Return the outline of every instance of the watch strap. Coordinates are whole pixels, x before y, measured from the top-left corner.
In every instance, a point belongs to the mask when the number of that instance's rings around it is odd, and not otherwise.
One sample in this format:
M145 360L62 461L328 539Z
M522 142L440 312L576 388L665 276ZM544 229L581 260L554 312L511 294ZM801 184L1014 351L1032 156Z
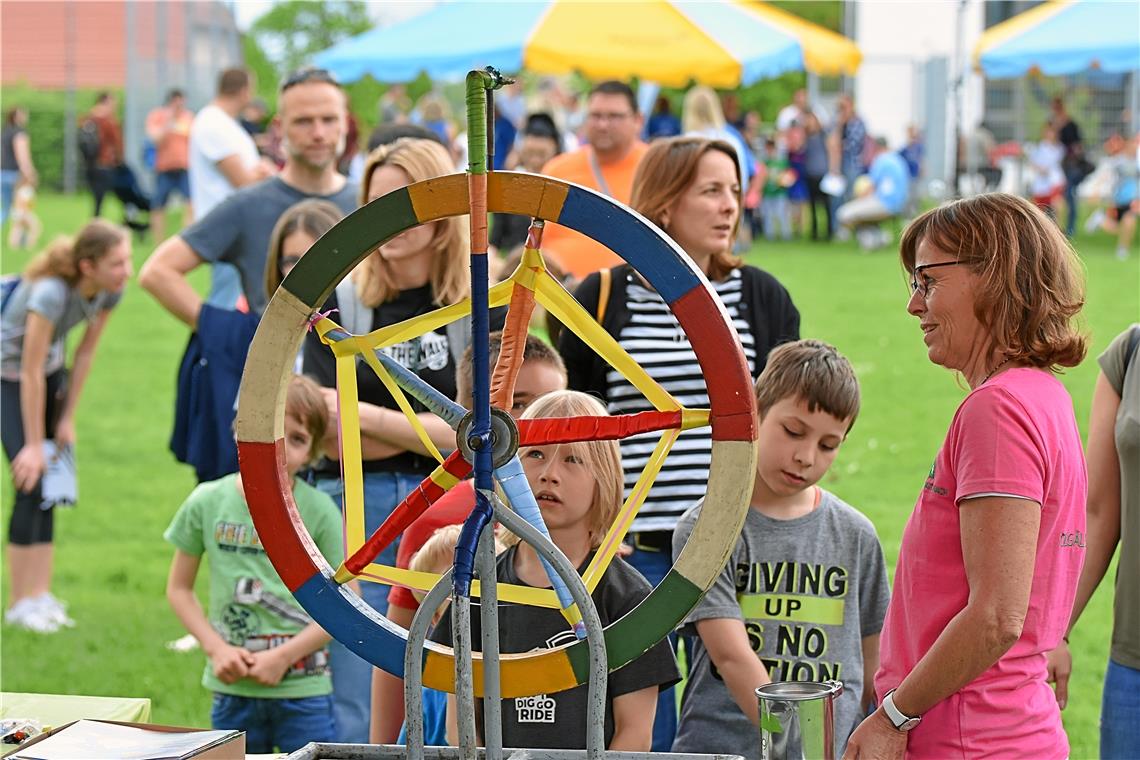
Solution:
M893 694L895 690L891 689L884 697L882 701L882 706L885 714L895 728L900 731L908 731L917 726L921 720L921 716L909 716L901 712L894 703Z

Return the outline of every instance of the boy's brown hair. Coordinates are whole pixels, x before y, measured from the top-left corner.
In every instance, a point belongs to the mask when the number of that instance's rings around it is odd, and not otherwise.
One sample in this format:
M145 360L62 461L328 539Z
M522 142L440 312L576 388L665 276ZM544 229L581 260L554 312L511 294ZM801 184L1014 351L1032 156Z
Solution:
M849 361L834 347L820 340L807 339L782 344L770 352L765 368L756 382L756 399L759 413L762 418L774 404L786 398L802 398L811 413L821 409L839 420L849 420L848 432L853 425L860 409L860 392L855 372Z
M565 377L567 372L564 362L557 350L536 336L528 334L524 345L523 362L537 361L546 363L552 366ZM471 406L473 391L473 346L469 345L465 350L456 369L456 400L467 406ZM491 332L489 338L489 353L492 371L502 345L502 331Z
M322 442L329 424L328 410L319 385L308 377L295 374L290 380L286 397L285 414L299 421L312 437L312 441L309 454L310 460L314 462L320 457L322 450Z

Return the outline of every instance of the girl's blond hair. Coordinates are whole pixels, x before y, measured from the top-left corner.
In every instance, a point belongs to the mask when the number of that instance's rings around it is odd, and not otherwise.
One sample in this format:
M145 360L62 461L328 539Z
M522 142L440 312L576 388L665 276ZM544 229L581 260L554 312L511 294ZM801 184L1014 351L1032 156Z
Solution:
M682 107L682 129L684 133L698 132L708 129L723 129L726 122L721 104L716 92L707 86L697 85L690 89L684 97Z
M590 512L589 530L591 547L598 547L622 505L624 479L618 442L610 439L566 444L583 462L595 478L595 490ZM522 414L521 419L560 417L608 416L606 409L596 398L577 391L556 391L537 398Z
M462 527L461 523L438 528L413 555L409 563L409 570L428 573L441 573L453 565L455 549L458 543ZM495 541L495 553L499 554L505 550L504 544L496 536ZM413 595L421 602L424 595L423 592L413 591Z
M57 277L64 280L70 287L76 285L81 277L80 261L97 262L128 237L125 228L97 218L87 223L74 238L63 236L58 237L28 263L23 272L23 277L29 281L47 277Z
M431 267L429 280L435 302L440 305L451 305L470 295L470 280L468 261L470 250L469 235L466 218L459 216L433 221L435 232L429 244L435 255ZM446 149L434 140L402 138L390 144L378 147L367 158L361 182L361 204L367 202L368 189L374 172L383 166L394 166L404 171L413 183L435 178L453 173L453 162ZM366 307L373 308L394 298L398 292L393 283L389 265L378 251L374 251L353 272L357 296Z

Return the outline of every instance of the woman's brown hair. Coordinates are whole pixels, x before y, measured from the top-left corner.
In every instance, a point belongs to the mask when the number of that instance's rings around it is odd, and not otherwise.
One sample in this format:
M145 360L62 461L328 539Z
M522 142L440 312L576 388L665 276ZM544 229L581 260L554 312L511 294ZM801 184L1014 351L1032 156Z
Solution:
M630 206L664 230L663 217L694 180L700 160L709 151L720 151L732 160L739 184L741 173L735 148L726 142L698 137L677 137L654 141L639 164L634 177ZM723 279L733 270L743 266L743 260L732 254L732 242L725 249L713 255L709 265L708 277L714 281ZM735 240L740 218L738 214L730 241Z
M266 296L271 299L283 280L281 268L282 249L287 238L298 231L302 232L317 240L339 222L342 216L341 210L334 204L326 200L308 199L292 205L278 220L271 234L265 273Z
M913 273L918 247L924 240L940 251L954 256L980 279L974 306L975 317L990 331L991 349L1012 362L1051 369L1077 366L1086 356L1088 340L1073 322L1085 303L1084 278L1078 256L1054 222L1033 204L1017 196L1003 193L990 193L945 204L918 217L906 229L900 247L901 262L908 273Z
M434 221L435 231L429 245L435 253L429 278L435 302L441 305L455 304L470 294L470 277L466 259L470 251L466 217L458 216ZM424 139L402 138L390 144L377 147L367 158L361 181L361 204L367 203L372 174L382 166L390 165L403 170L413 183L453 173L453 162L446 149L436 141ZM363 261L353 273L357 294L365 306L373 308L393 298L397 293L388 269L388 265L376 251Z
M97 262L105 256L109 251L127 238L126 229L98 218L86 224L74 238L63 236L58 237L28 263L23 272L23 277L29 281L46 277L60 277L70 286L76 285L81 277L80 261Z

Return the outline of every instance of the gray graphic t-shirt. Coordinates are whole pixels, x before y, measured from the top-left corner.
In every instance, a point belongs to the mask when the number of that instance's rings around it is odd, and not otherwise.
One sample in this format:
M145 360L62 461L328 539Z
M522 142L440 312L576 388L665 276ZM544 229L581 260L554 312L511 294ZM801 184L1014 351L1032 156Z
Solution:
M742 619L750 642L773 681L842 681L844 690L837 703L835 718L836 757L840 756L850 734L861 719L860 703L863 687L862 638L880 633L889 599L889 587L882 550L872 524L863 514L822 489L819 506L809 514L790 520L774 520L751 508L728 564L698 606L686 618L684 628L695 641L673 752L735 753L751 760L760 758L759 730L741 713L696 632L695 622L707 619ZM678 554L688 539L701 506L697 505L682 517L674 534L674 555Z
M59 277L44 277L33 280L22 280L12 292L0 323L0 375L4 380L19 381L27 314L31 310L53 323L51 342L45 366L45 374L50 374L64 367L66 336L72 328L95 317L100 311L112 309L120 300L122 294L102 291L89 300Z

